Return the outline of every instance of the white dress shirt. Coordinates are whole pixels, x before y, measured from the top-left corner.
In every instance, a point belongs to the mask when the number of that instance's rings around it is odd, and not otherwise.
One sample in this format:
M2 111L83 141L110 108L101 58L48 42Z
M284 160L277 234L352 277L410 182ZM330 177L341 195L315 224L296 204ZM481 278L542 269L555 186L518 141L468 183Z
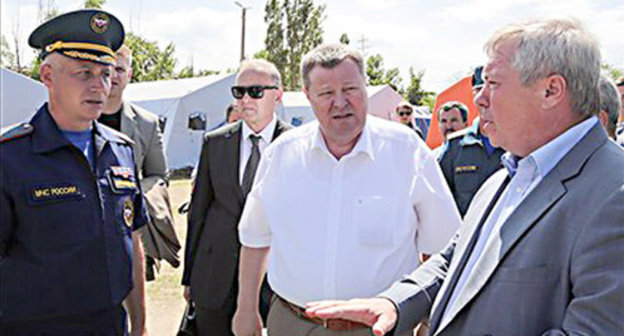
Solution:
M596 117L591 117L568 130L548 143L537 149L526 157L521 159L514 156L509 153L505 153L502 158L502 162L511 177L509 184L503 192L483 226L475 245L463 271L460 276L449 301L445 308L443 319L448 318L448 312L466 283L487 244L491 244L500 231L504 223L518 206L542 180L561 160L589 131L598 121Z
M263 155L239 225L239 236L243 245L254 248L270 247L268 277L272 289L283 298L302 307L309 301L374 296L419 265L418 252L433 254L443 248L459 226L461 220L450 192L435 158L420 138L412 131L402 125L368 115L364 129L353 150L338 161L328 150L316 121L287 132L270 145Z
M276 116L274 114L272 119L260 133L255 133L243 120L242 125L242 129L239 155L239 184L242 184L244 172L252 150L252 143L250 139L250 135L260 136L261 138L258 144L261 157L265 150L271 142L275 131L277 120Z

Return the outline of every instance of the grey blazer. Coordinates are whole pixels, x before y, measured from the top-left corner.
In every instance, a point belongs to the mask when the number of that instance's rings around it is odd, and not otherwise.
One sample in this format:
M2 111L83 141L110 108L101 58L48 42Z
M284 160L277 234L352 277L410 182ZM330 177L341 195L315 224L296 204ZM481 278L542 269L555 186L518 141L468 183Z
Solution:
M238 238L238 224L246 198L239 182L240 141L242 130L242 120L205 134L199 163L197 176L192 194L190 209L188 215L188 225L182 285L190 285L192 298L199 307L206 309L217 309L222 307L237 279L238 260L240 245ZM292 127L278 119L272 140Z
M503 336L560 335L624 335L624 150L608 139L599 122L558 164L519 205L507 220L493 243L486 245L481 258L475 265L462 291L449 309L449 318L442 319L450 294L467 259L467 251L475 232L494 196L507 176L507 172L502 170L493 175L477 193L466 214L464 224L443 252L434 256L411 274L382 294L395 302L400 312L396 332L408 329L430 313L430 334L435 335L499 335Z
M159 124L158 117L154 114L133 104L124 101L121 116L121 123L120 128L121 132L129 136L135 143L133 147L135 162L139 173L142 177L142 184L145 183L143 179L147 178L154 179L153 177L166 178L168 170L164 152L162 134L159 128Z

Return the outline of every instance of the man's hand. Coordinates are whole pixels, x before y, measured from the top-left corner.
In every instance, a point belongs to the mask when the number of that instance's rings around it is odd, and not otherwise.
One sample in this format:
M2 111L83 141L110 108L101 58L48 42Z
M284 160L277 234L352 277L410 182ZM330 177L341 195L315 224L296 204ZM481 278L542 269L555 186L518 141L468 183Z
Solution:
M232 331L235 336L262 336L262 330L263 326L261 321L261 317L257 308L246 309L238 307L236 311L232 321Z
M346 301L321 301L308 303L305 313L311 317L317 317L322 319L337 318L349 320L362 323L372 327L372 330L375 336L381 336L392 330L397 320L397 312L395 306L390 300L383 298L371 298L367 299L354 299Z
M187 302L188 303L190 303L191 297L191 291L190 286L184 286L183 289L183 296Z

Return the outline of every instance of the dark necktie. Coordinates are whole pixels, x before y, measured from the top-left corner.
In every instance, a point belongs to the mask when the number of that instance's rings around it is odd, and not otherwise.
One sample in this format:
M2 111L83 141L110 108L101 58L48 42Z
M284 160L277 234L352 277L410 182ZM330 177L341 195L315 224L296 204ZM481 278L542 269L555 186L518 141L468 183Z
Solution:
M255 174L260 160L260 152L258 143L261 138L260 136L250 135L250 139L252 143L252 147L251 154L248 160L244 171L242 183L241 187L243 191L244 196L246 197L250 190L252 186L254 179Z

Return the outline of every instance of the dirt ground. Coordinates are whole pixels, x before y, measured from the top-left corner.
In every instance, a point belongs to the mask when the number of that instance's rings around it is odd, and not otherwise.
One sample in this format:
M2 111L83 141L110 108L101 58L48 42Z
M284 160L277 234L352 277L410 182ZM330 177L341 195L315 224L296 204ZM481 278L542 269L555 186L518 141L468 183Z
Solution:
M176 269L165 262L161 264L160 272L156 275L156 281L148 282L146 286L147 324L148 331L150 336L175 336L185 307L185 301L182 295L182 288L180 284L183 266L181 265ZM186 236L186 215L183 216L178 214L177 209L183 203L189 200L191 191L190 180L175 180L170 183L169 190L171 201L175 219L175 228L179 239L183 246L178 255L183 258L184 245Z

